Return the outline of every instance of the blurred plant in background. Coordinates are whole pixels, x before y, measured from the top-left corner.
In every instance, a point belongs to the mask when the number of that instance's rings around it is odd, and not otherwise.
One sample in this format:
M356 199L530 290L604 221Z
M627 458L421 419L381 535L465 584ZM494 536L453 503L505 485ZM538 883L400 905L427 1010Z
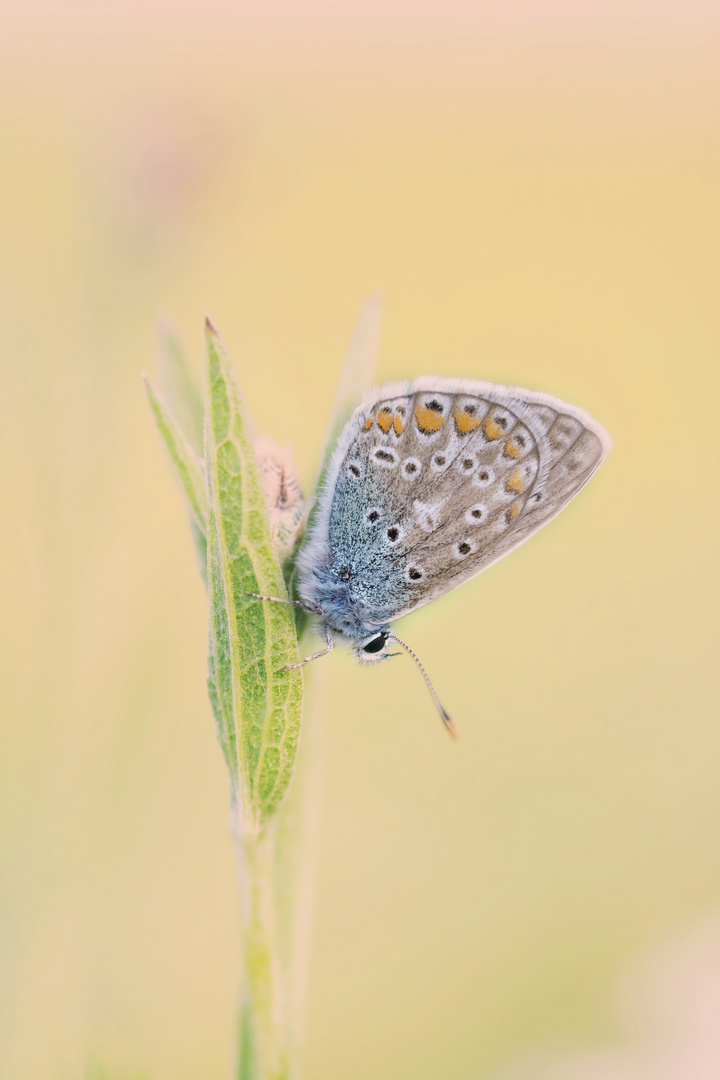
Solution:
M636 957L621 979L618 994L619 1035L614 1041L615 1045L573 1054L556 1048L524 1055L524 1059L494 1074L492 1080L716 1080L720 1073L720 915L712 914Z

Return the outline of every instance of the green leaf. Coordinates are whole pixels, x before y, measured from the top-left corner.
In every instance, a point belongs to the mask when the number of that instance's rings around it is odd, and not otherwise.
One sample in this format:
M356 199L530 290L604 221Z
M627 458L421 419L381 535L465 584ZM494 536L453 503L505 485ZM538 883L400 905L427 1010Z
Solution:
M287 597L282 572L273 548L262 487L237 385L225 351L214 329L208 322L206 333L208 384L206 420L206 460L208 515L208 581L210 608L210 645L209 686L221 732L221 745L229 764L244 833L251 835L261 832L281 801L291 777L301 722L302 694L302 670L284 670L299 659L291 607L285 604L258 600L247 594L254 592L283 599Z
M147 375L143 375L148 400L159 432L165 444L169 457L172 470L185 495L187 507L190 515L193 537L203 576L205 576L207 559L206 546L207 522L207 506L206 487L202 463L187 440L179 424L169 409L161 399Z
M202 460L204 453L204 416L202 395L190 373L183 350L173 326L169 321L163 321L158 328L159 377L161 392L184 435L198 459Z

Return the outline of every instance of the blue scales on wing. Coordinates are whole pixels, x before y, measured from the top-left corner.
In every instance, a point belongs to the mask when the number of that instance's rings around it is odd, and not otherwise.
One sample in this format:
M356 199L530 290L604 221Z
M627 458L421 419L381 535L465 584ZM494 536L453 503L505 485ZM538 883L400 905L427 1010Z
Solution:
M522 542L552 518L574 497L602 461L610 445L605 430L580 409L543 394L491 384L433 377L416 380L411 386L390 385L354 413L340 439L326 514L315 542L316 555L322 546L326 571L345 585L348 604L365 625L383 625L462 584Z

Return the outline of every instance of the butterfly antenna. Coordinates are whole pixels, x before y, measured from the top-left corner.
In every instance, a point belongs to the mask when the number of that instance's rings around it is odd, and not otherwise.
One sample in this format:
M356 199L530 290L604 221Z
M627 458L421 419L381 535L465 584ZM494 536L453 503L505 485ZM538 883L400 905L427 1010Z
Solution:
M448 731L453 738L457 738L457 733L451 718L442 705L427 673L419 658L411 648L403 641L396 636L391 634L387 639L393 641L400 645L412 658L420 669L440 716Z

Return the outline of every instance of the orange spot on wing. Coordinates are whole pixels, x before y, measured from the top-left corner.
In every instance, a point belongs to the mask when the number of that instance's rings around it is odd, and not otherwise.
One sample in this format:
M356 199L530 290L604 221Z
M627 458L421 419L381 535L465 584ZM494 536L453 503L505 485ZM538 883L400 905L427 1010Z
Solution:
M504 450L504 455L510 458L517 460L522 456L522 452L518 446L511 440L508 440L505 445Z
M503 433L503 429L501 425L495 421L489 415L484 418L484 427L486 436L491 440L497 439Z
M405 425L401 418L399 414L395 413L393 420L393 428L397 436L400 436L404 430Z
M518 503L514 503L510 509L508 513L511 520L516 518L520 511L520 507Z
M426 432L433 432L439 430L445 422L445 417L440 413L432 409L427 408L419 404L415 410L415 416L420 430Z
M392 416L389 410L383 409L378 413L377 420L377 426L382 429L385 434L388 433L393 422Z
M520 469L516 468L511 474L506 484L506 489L519 494L525 490L525 486Z
M372 427L373 422L371 417L368 417L365 422L364 426L364 430L367 431Z
M457 408L454 413L455 426L459 434L464 434L470 432L476 429L482 422L481 418L477 418L472 414L466 411Z

